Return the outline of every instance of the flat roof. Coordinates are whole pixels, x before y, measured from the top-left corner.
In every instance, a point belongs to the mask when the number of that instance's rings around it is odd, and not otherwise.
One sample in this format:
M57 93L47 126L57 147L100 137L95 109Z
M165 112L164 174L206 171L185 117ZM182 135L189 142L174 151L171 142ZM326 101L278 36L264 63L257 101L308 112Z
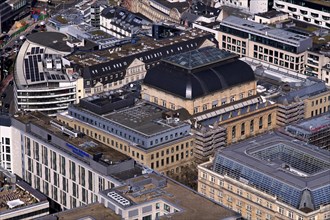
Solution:
M112 61L112 60L123 59L123 62L118 62L118 66L114 65L115 66L109 65L109 69L108 66L103 66L108 70L115 70L120 66L129 64L124 62L125 60L127 63L127 57L133 57L141 60L148 63L148 59L159 57L166 55L166 51L158 51L154 53L151 52L166 46L190 40L190 41L195 38L199 38L206 35L210 34L198 29L192 29L189 31L185 31L180 34L175 36L157 40L147 36L138 36L138 41L134 43L134 40L122 45L102 50L83 52L78 51L71 54L65 58L70 61L80 65L83 67L87 67ZM143 52L150 52L144 56ZM192 44L188 46L194 48Z
M290 44L294 44L294 45L299 47L301 42L306 40L310 38L309 37L280 29L275 28L262 24L252 21L244 19L234 16L229 16L222 21L221 25L229 26L233 27L237 29L248 31L248 32L253 33L259 34L267 37L276 39Z
M103 191L102 194L106 195L110 200L115 201L107 195L112 192L129 201L128 208L132 205L142 205L142 204L157 200L162 200L169 203L179 211L177 212L160 216L160 219L168 219L169 217L172 219L225 219L231 217L239 217L240 214L226 208L217 203L212 201L193 190L174 181L164 176L154 173L149 174L130 179L126 183L128 184L109 190ZM131 191L128 191L128 185L133 186ZM138 185L138 188L134 185Z
M44 219L54 220L52 219L61 220L74 220L72 219L79 220L92 220L107 219L116 220L120 220L123 218L119 215L118 215L113 211L109 208L106 208L103 204L97 203L92 203L94 204L90 204L76 208L75 208L57 213L41 218L40 220Z
M282 15L285 15L285 13L278 11L274 10L269 11L261 13L255 15L261 17L262 17L270 19L270 18L274 18Z
M58 51L65 52L71 52L71 48L66 44L66 39L68 38L65 34L57 32L39 32L37 33L32 34L28 36L27 35L27 40L28 40L33 43L41 45L45 47L51 48Z
M264 174L294 187L300 190L307 188L311 190L330 185L329 177L330 175L330 151L322 150L315 146L280 133L270 132L232 145L222 150L219 156L227 158ZM282 164L286 164L295 171L292 172L284 168Z
M186 126L185 122L177 121L178 122L172 121L169 123L164 119L162 118L162 114L169 111L167 109L157 105L147 102L142 102L137 104L133 107L126 108L103 116L104 117L136 131L145 135L153 135L165 131L172 129L175 127Z
M119 163L122 161L128 160L131 158L126 155L117 151L106 145L91 138L86 135L81 136L73 138L62 131L59 127L62 127L69 131L73 133L80 133L62 123L39 112L32 112L28 113L19 113L13 118L25 124L29 124L30 123L40 127L46 130L50 133L56 135L56 136L77 148L91 155L97 154L98 153L102 153L103 155L102 159L107 159L115 163ZM53 126L54 121L57 125Z
M305 120L302 121L295 124L289 125L292 128L294 128L302 130L308 133L312 133L317 132L326 128L330 127L330 115L328 112L327 114L316 117L313 117L309 119Z

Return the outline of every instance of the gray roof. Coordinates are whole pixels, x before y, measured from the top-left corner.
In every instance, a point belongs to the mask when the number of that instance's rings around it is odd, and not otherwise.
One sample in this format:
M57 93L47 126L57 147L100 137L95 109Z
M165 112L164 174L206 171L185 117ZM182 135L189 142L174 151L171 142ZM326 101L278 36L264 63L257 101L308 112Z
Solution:
M302 189L306 188L315 189L326 185L330 185L330 151L322 150L315 146L303 142L280 133L268 133L241 142L230 146L221 151L221 155L235 160L245 166L250 167L293 186ZM287 172L283 169L280 168L282 164L278 161L268 161L262 160L253 156L253 153L262 150L269 149L280 144L281 144L298 152L301 152L311 158L324 162L325 168L319 170L319 172L314 173L305 177L297 175L293 173Z
M330 113L328 113L324 115L320 115L319 117L315 117L304 120L295 124L290 125L286 126L290 128L290 129L294 129L301 132L305 134L310 134L324 129L330 127Z
M238 180L276 197L277 199L302 210L311 211L319 208L321 205L330 204L330 199L329 195L330 187L330 152L317 147L279 133L268 133L232 145L217 153L215 158L213 167L214 171Z
M233 16L229 16L222 21L222 25L229 26L233 27L237 29L246 31L252 33L258 34L263 36L267 36L268 38L272 38L282 42L296 46L300 46L303 41L309 40L311 41L310 37L283 30L284 29L279 29L275 28L255 22L237 17Z

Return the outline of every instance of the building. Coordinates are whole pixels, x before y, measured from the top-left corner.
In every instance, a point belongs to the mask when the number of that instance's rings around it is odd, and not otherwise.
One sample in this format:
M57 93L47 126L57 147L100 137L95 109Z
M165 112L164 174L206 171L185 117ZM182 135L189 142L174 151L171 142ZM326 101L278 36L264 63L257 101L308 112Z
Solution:
M199 49L168 57L162 60L160 64L150 69L147 74L143 82L141 93L143 99L155 103L173 110L183 108L187 110L190 115L195 114L245 98L256 94L256 82L253 71L249 65L237 59L235 55L213 47L205 47Z
M306 55L305 62L306 67L305 74L310 76L314 76L319 78L326 82L327 86L329 83L329 79L327 82L326 77L323 77L322 72L323 67L328 63L330 62L330 46L328 45L321 45L323 46L314 47L310 50L306 51ZM319 36L318 39L322 39L322 36ZM330 36L329 34L329 38L330 40Z
M0 158L1 158L0 162L0 166L6 170L10 172L12 171L12 164L11 162L13 157L12 144L12 140L11 121L10 116L0 114Z
M241 9L252 14L254 14L266 12L272 9L274 0L234 0L230 1L226 0L221 0L217 2L215 6L227 6Z
M12 117L12 127L13 139L12 152L21 152L13 155L13 161L19 161L12 165L12 171L22 178L34 188L43 193L51 199L51 205L55 210L70 209L98 201L98 192L121 185L123 180L142 174L142 168L136 164L134 160L123 154L69 127L39 112L32 112L30 113L18 113Z
M49 214L49 203L46 196L34 189L25 182L11 173L7 171L0 167L0 219L34 219L38 217L44 216Z
M181 18L182 14L189 9L189 5L188 1L184 0L141 0L143 1L137 0L124 0L123 3L124 7L129 11L136 13L140 13L151 20L155 22L165 21L173 23L180 23Z
M322 67L321 72L321 79L325 82L327 86L330 86L330 76L329 78L330 72L330 61L329 63Z
M139 33L148 32L151 28L152 24L150 20L142 15L143 14L138 14L130 12L125 9L118 7L108 7L103 9L100 17L100 29L120 39L120 38L131 37Z
M254 21L263 24L275 24L283 21L288 20L289 16L288 14L282 12L274 11L276 10L271 10L266 12L255 14L254 19Z
M71 106L67 114L62 114L57 116L58 120L78 130L110 147L115 149L129 156L140 163L150 168L166 174L173 173L179 173L183 166L190 164L193 160L194 138L190 133L190 125L170 116L166 117L167 109L148 102L139 102L135 103L135 98L119 90L120 96L114 93L101 95L93 100L89 99L90 105L86 105L84 101L78 106ZM112 105L103 106L102 103L107 103L110 98ZM102 111L97 111L96 105L102 105Z
M63 211L53 214L38 218L36 219L39 220L59 220L59 219L63 220L84 219L103 219L120 220L122 219L120 215L118 215L113 211L111 209L107 208L102 204L98 203L93 203L87 205L67 210Z
M240 215L226 208L221 206L217 203L212 202L208 199L202 196L191 189L170 179L152 172L151 174L145 175L127 180L125 185L101 192L100 201L107 207L115 211L116 213L121 215L123 219L127 220L136 219L182 219L226 219L231 220L240 219Z
M329 174L330 176L330 151L322 150L314 146L282 134L272 133L268 133L233 145L217 153L213 161L199 165L198 184L198 191L207 197L225 206L242 214L245 219L328 219L330 215L329 209L330 201L329 193L330 187Z
M312 40L310 37L279 29L268 26L251 21L232 16L229 16L220 23L219 33L219 47L245 57L253 58L277 66L301 73L305 71L304 67L305 51L312 47Z
M329 104L328 97L330 93L324 82L316 78L307 76L296 72L287 70L283 68L279 68L274 65L267 64L267 63L245 57L240 59L248 63L255 71L257 78L259 79L257 89L261 96L268 100L277 104L277 126L283 126L297 122L300 120L309 118L323 113L329 111Z
M304 22L315 25L325 28L330 28L330 21L329 23L330 17L329 15L330 11L330 3L327 1L305 0L303 1L297 0L274 0L274 9L287 13L288 13L291 18Z
M113 90L143 79L146 73L146 70L155 65L163 58L169 56L202 47L215 45L216 41L211 34L198 30L183 31L176 28L160 25L153 26L153 33L152 37L148 36L138 36L132 39L124 39L114 45L107 50L87 51L77 51L65 57L68 63L69 61L75 72L79 73L84 80L84 88L81 97L84 97Z
M330 116L328 113L322 115L305 120L298 123L289 125L285 127L283 131L287 134L305 142L309 144L312 144L321 148L324 149L330 150Z
M67 66L70 63L65 63L62 59L63 56L71 53L72 49L68 44L66 35L56 32L39 32L28 36L26 40L21 47L16 60L14 76L15 85L14 87L15 109L25 111L40 111L52 116L67 109L69 104L76 103L82 95L79 91L83 90L83 81L79 76L71 74Z
M14 18L20 14L25 8L27 4L27 1L25 0L0 0L0 34L5 33L9 30L10 30L11 26L14 22Z

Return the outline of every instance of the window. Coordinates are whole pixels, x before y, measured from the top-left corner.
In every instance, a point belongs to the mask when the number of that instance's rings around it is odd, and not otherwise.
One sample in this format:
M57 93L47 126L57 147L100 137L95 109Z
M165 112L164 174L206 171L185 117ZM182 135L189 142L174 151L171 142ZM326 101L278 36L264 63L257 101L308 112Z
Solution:
M242 136L245 135L245 123L242 123L241 126L241 134Z
M282 216L284 213L284 208L283 207L279 207L279 212Z
M164 204L164 209L166 212L170 212L170 206L166 204Z
M232 129L232 138L235 138L236 136L236 126L233 126Z
M268 116L268 127L270 127L272 123L272 115L270 113Z
M160 203L156 203L156 208L157 210L160 209Z
M263 127L263 117L260 117L259 120L259 129L262 129Z
M293 219L293 212L292 211L288 211L288 217L291 219Z
M250 123L250 131L251 133L254 132L254 120L251 120Z

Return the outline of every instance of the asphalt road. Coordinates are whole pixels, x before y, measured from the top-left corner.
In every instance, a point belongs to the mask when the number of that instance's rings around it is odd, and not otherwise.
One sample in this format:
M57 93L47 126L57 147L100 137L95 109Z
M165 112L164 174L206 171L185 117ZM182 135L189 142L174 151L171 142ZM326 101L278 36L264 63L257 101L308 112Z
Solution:
M14 114L14 96L13 85L8 84L8 85L4 91L3 93L7 94L6 95L5 99L0 97L0 101L2 101L2 106L0 107L0 111L6 113ZM5 108L5 104L10 104L10 108L8 109Z

